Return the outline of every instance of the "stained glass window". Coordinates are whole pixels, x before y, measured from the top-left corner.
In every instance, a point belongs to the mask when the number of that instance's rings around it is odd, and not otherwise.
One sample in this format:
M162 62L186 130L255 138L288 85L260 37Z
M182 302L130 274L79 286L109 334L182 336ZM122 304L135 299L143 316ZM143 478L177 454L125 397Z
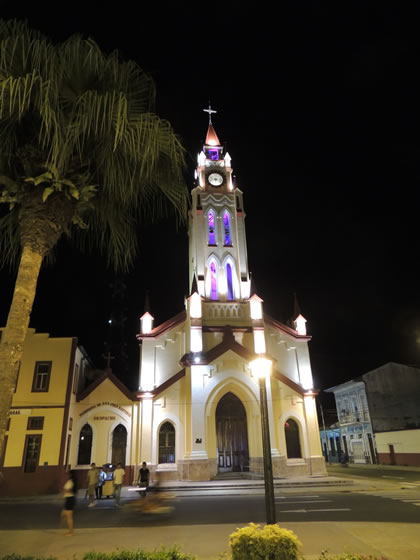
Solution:
M216 266L214 261L212 261L210 265L211 283L211 299L213 300L217 300L217 283Z
M230 220L229 213L225 210L223 219L224 225L224 245L227 246L231 246L230 225Z
M228 300L233 300L234 298L233 290L232 275L232 271L231 264L227 263L226 267L227 287Z
M215 235L215 217L213 211L209 211L208 216L208 222L209 238L209 242L208 240L209 245L214 245L216 244Z

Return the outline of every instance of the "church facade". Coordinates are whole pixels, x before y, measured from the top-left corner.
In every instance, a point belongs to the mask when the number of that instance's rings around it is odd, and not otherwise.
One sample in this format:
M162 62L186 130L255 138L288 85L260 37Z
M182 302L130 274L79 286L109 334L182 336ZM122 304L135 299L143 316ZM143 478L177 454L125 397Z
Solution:
M155 327L150 308L140 318L140 332L137 336L140 351L138 392L132 393L108 370L85 389L74 392L68 388L61 433L62 449L57 456L58 470L70 467L84 472L92 461L99 465L120 462L126 466L127 484L136 480L139 466L144 461L164 479L199 481L211 480L220 472L263 473L263 455L258 367L264 365L268 374L265 379L273 470L274 477L322 475L326 473L320 442L315 400L305 321L301 315L295 317L294 329L266 315L261 298L252 292L248 264L245 227L244 195L233 181L231 156L225 152L210 120L203 151L198 156L189 222L189 266L190 288L184 311ZM74 366L70 365L61 383L71 387L81 387L80 373L76 383ZM47 468L52 464L42 466L42 443L41 439L37 469ZM4 468L10 457L6 448Z

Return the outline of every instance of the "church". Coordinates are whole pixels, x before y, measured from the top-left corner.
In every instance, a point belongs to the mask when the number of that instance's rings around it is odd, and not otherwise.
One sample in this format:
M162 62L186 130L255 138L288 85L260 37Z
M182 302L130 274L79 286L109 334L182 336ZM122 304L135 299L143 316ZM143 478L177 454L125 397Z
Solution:
M326 471L321 448L309 352L305 318L300 314L294 318L294 329L265 314L262 298L252 291L248 262L245 225L245 196L233 180L231 158L218 139L209 111L209 124L203 148L198 157L189 220L189 291L184 311L157 326L148 305L140 319L138 339L139 349L138 391L132 393L108 369L87 387L84 381L84 359L74 339L68 339L68 353L58 352L51 358L48 344L58 340L31 332L27 336L44 338L25 352L14 397L3 463L3 473L11 488L31 488L41 492L57 490L59 473L67 467L77 469L82 478L92 461L98 465L122 463L126 470L126 484L137 480L139 466L144 461L165 480L208 481L222 473L230 472L242 476L263 474L263 452L258 371L264 365L273 477L325 475ZM31 416L38 419L29 429ZM55 438L48 434L53 429Z

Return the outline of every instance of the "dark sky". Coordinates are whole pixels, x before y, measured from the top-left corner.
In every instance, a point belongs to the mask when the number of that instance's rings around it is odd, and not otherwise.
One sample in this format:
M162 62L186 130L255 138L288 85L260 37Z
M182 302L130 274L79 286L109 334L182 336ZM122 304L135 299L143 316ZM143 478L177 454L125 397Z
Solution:
M218 136L231 154L238 185L244 192L250 269L267 313L283 322L291 316L295 291L312 337L310 348L315 384L320 390L360 375L388 361L420 363L420 304L418 275L420 154L419 127L420 111L418 13L383 7L373 9L369 2L353 2L334 10L319 2L278 4L279 13L236 2L215 5L163 8L161 3L154 8L136 4L90 15L76 9L44 12L35 3L29 12L3 10L2 18L20 17L59 42L75 31L94 38L105 51L119 49L125 59L133 59L154 77L157 85L157 112L171 122L187 149L188 187L192 188L195 163L207 130L207 115L201 111L210 101L218 112L213 120ZM175 232L173 223L169 220L140 232L142 250L132 273L117 279L97 257L80 256L64 245L56 253L55 266L42 269L30 326L55 336L77 336L99 368L104 366L101 356L109 331L107 320L113 314L117 326L124 318L124 330L111 333L114 344L121 332L129 354L128 371L116 363L115 368L128 383L136 377L138 318L143 309L145 292L148 288L156 325L182 309L187 287L188 247L186 229ZM11 274L1 271L0 323L5 323L11 296ZM114 345L112 352L119 356L119 348Z

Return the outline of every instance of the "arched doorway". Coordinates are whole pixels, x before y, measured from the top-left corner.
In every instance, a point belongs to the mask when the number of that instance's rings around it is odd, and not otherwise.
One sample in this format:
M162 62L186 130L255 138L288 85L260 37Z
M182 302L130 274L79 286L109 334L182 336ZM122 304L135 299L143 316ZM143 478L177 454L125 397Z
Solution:
M221 398L217 406L216 411L217 454L218 468L218 472L240 472L249 470L249 462L248 441L246 412L242 403L233 393L229 392Z
M127 430L122 424L118 424L113 432L112 439L112 456L111 463L114 465L121 463L122 466L125 466L126 455L127 435Z
M294 458L302 458L299 432L299 427L296 421L290 418L285 422L285 436L286 442L287 456L289 459Z

